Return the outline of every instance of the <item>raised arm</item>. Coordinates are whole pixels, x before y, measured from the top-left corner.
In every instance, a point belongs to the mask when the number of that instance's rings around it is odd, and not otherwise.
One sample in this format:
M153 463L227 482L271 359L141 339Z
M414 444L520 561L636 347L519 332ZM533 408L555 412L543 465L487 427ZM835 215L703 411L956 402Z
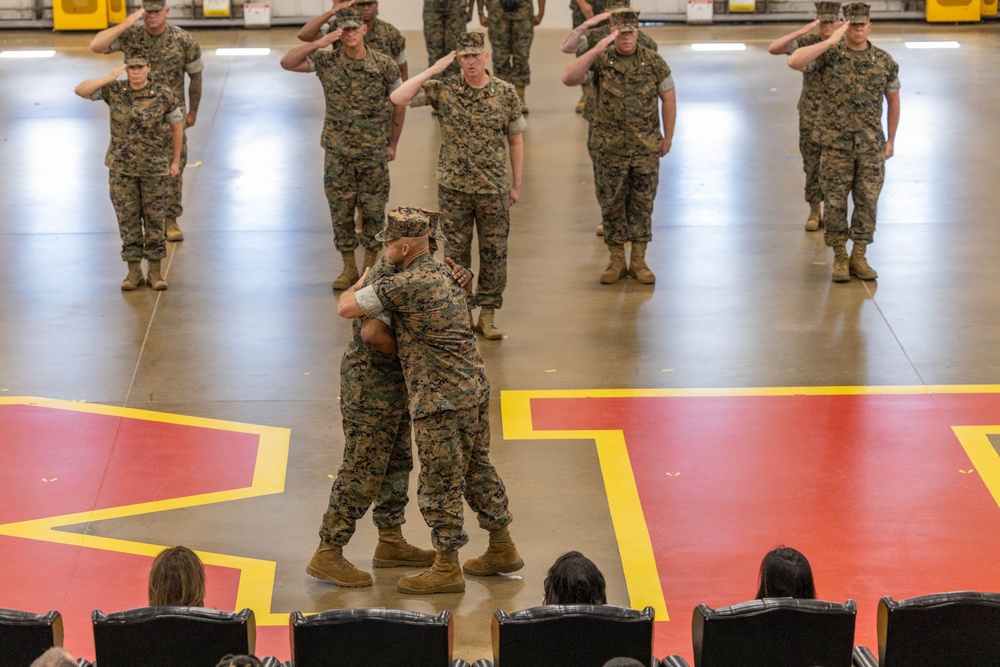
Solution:
M144 14L145 10L141 8L131 14L121 23L98 32L90 42L90 47L93 52L101 54L106 54L110 53L110 47L120 36L123 32L134 25Z
M113 70L110 74L103 77L86 80L77 85L74 91L77 95L88 100L98 89L116 80L125 70L126 66L123 64Z
M405 81L391 93L390 99L396 106L409 106L412 100L417 94L423 84L437 74L444 72L447 68L456 58L456 52L454 50L439 60L431 67Z
M300 29L296 35L297 38L304 42L312 42L322 37L322 26L329 22L336 14L340 9L354 5L354 0L349 0L345 2L335 2L331 9L317 17L313 18Z
M843 21L830 37L813 45L796 49L788 58L788 64L791 68L801 72L805 72L809 65L821 55L838 44L841 40L849 27L850 24Z
M562 81L565 86L576 86L580 85L586 81L588 71L593 63L608 47L615 39L619 32L616 30L600 41L591 49L577 58L566 67L562 76Z
M595 15L585 21L571 31L563 41L559 49L564 53L575 55L583 35L589 29L598 25L610 17L610 12L603 12L603 13Z
M807 34L813 29L819 25L819 20L817 19L806 25L773 41L768 48L768 52L773 55L786 55L788 47L792 42Z
M290 51L281 59L280 63L283 68L289 71L304 72L308 72L308 57L314 52L331 44L339 39L343 31L337 28L319 39L295 48Z

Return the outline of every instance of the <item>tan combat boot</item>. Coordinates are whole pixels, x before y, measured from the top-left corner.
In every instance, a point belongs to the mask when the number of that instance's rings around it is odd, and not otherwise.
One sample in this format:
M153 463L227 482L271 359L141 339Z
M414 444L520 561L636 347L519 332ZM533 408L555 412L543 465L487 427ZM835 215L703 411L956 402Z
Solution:
M521 104L521 113L525 114L529 112L525 99L525 86L521 85L517 85L515 88L519 99Z
M842 241L833 246L834 254L834 259L832 277L832 282L847 282L850 280L849 259L846 248L846 242Z
M354 250L342 251L342 255L344 263L344 268L342 272L334 281L332 286L334 290L344 290L348 288L356 282L360 276L357 267Z
M373 248L365 248L362 272L367 268L372 268L377 261L379 253L379 247L377 246Z
M603 284L612 284L627 276L628 270L626 265L623 245L609 245L610 257L610 261L609 265L601 275L600 282Z
M583 113L590 90L590 84L581 84L581 96L579 100L576 105L575 110L576 113Z
M141 261L128 261L128 272L126 277L121 284L121 290L126 291L132 291L144 284L144 280L141 269Z
M604 235L604 228L603 224L598 224L596 228L596 235L599 236L603 237Z
M816 231L820 229L822 217L821 209L821 205L820 201L815 203L810 203L810 212L805 223L805 231Z
M629 276L634 277L640 284L651 284L655 283L655 276L646 264L645 259L645 255L647 243L643 242L631 242L631 253L629 267Z
M165 290L169 287L167 283L161 276L161 260L148 260L147 283L155 290Z
M467 560L464 565L465 573L475 576L487 576L502 573L510 573L522 569L524 564L510 535L508 528L504 528L490 531L489 546L482 556Z
M420 549L408 543L403 536L400 525L388 528L379 529L379 540L376 547L372 563L375 568L388 568L404 566L429 566L433 564L436 558L436 550Z
M165 227L166 241L173 242L183 241L183 234L175 218L167 218L165 221Z
M478 323L475 328L488 340L497 340L502 338L502 331L497 328L494 321L495 309L490 307L482 307L480 313Z
M310 576L330 582L342 587L366 587L372 585L372 577L367 573L360 570L343 557L342 546L322 541L307 566L306 571Z
M877 279L877 273L868 263L865 256L867 244L854 242L849 260L849 272L862 280L868 281Z
M462 570L458 563L458 551L439 551L431 568L417 575L401 578L397 583L397 590L402 593L417 595L440 593L457 593L465 590L465 582Z

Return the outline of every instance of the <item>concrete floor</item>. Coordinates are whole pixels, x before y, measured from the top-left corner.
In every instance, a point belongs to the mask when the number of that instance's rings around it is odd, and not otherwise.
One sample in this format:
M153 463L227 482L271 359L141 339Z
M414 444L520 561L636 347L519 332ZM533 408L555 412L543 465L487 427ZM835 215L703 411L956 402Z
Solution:
M501 342L480 341L493 387L493 457L510 490L515 536L527 564L517 577L469 582L466 594L412 598L395 593L396 571L376 572L374 589L342 590L311 580L303 574L343 445L337 401L339 360L351 328L337 317L329 282L340 272L322 188L319 136L323 107L317 79L281 71L277 60L295 44L293 29L198 31L206 65L204 97L197 125L189 131L190 155L185 181L184 243L170 245L167 292L119 292L124 267L102 159L107 143L107 108L74 97L77 82L109 72L120 61L88 52L89 34L3 32L3 48L55 48L52 60L0 60L0 396L40 396L291 428L285 492L268 496L94 524L93 534L235 554L276 562L272 611L317 611L338 606L384 606L426 611L451 609L456 617L456 656L472 660L490 655L489 616L495 608L515 610L541 603L544 572L559 553L576 548L595 560L607 576L611 604L630 604L596 451L588 442L503 441L500 392L511 390L703 388L991 384L1000 379L1000 280L997 178L1000 25L877 24L871 37L900 63L902 120L882 195L876 241L868 253L879 283L831 284L831 254L818 234L806 234L795 108L801 77L765 51L768 42L792 26L651 27L677 82L678 118L673 150L663 161L649 260L658 284L598 284L607 251L593 230L599 219L585 147L586 124L572 110L578 93L558 83L568 57L557 53L563 30L540 29L533 50L523 200L512 211L509 286L497 321L506 334ZM391 205L437 206L433 174L439 137L435 120L422 108L409 111L392 176ZM358 565L368 562L375 532L366 518L345 553ZM268 57L225 57L213 53L221 46L268 46ZM744 52L693 52L696 41L743 41ZM959 40L959 50L908 50L907 40ZM420 33L407 34L412 73L426 61ZM413 502L405 532L424 546L427 532ZM485 547L485 534L470 524L469 555ZM756 563L750 563L745 589L752 596ZM673 620L685 624L689 610L677 610ZM690 656L690 646L669 649Z

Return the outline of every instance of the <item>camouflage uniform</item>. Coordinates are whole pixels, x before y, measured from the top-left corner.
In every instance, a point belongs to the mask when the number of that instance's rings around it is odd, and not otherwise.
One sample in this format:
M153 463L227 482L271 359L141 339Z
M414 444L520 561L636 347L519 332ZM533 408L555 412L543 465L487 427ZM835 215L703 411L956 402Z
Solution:
M871 244L875 229L878 197L884 180L885 138L882 123L883 97L900 89L898 66L889 54L869 43L865 51L853 51L842 42L817 58L808 68L820 74L825 94L822 98L820 121L815 134L822 145L820 176L826 208L824 217L826 226L825 240L828 246L845 243L848 236L847 201L849 193L855 203L850 228L850 239L856 243Z
M336 42L329 48L314 51L308 58L308 71L314 71L320 79L326 99L326 112L321 143L325 150L324 185L329 204L336 248L341 252L352 252L359 244L366 248L377 248L380 244L373 238L382 225L389 193L388 148L390 140L394 107L388 95L402 83L399 68L388 55L368 48L364 57L356 60L347 55L342 45ZM355 233L354 208L360 209L362 216L362 230L360 236Z
M410 418L407 411L408 399L402 369L398 357L378 352L361 340L362 319L353 320L353 336L342 358L340 398L345 443L343 461L331 488L329 507L324 515L320 536L324 542L345 546L355 531L356 524L374 500L373 521L380 530L405 523L404 512L408 494L409 474L413 467ZM366 284L397 271L382 257L369 274Z
M821 99L824 94L821 78L817 72L809 70L803 73L803 86L798 104L799 120L799 144L805 175L805 201L811 204L822 203L823 197L819 174L822 146L816 136L816 125L819 121ZM818 34L811 33L791 42L787 50L789 55L798 48L810 46L823 40Z
M424 0L423 9L423 28L426 47L428 55L428 66L432 66L437 61L455 49L457 37L466 31L468 0ZM457 60L450 64L442 77L458 73L459 68Z
M572 24L574 29L584 22L586 18L579 6L577 0L571 0L569 4L572 16ZM594 0L594 2L588 3L593 5L595 15L603 11L601 0Z
M480 527L496 531L512 522L505 487L489 457L489 382L467 315L463 291L452 279L450 269L429 255L421 255L395 275L385 277L355 293L359 306L371 317L385 310L391 312L409 397L409 405L420 462L418 501L423 517L432 531L432 544L439 551L456 551L469 540L464 528L462 497L477 514Z
M91 99L106 102L110 109L111 139L104 164L109 168L110 196L115 209L123 245L121 255L124 261L158 260L165 257L164 219L169 198L169 171L173 155L172 124L183 122L183 112L170 88L151 81L141 89L133 90L127 81L117 80L103 86L92 94Z
M406 42L405 38L393 25L376 18L375 27L367 31L364 37L364 43L366 47L375 50L391 57L398 66L408 63L405 50ZM320 30L324 35L336 28L336 15Z
M424 84L412 103L414 107L430 104L438 113L442 137L436 174L443 230L447 240L446 255L462 266L470 266L473 228L478 232L480 271L475 294L469 295L467 304L497 309L501 308L507 276L507 244L509 229L509 185L507 173L505 137L525 131L526 123L521 113L520 101L512 85L494 77L481 89L472 88L460 76L442 80L431 79Z
M530 68L529 57L534 34L533 0L520 0L517 10L510 12L502 9L500 0L487 0L489 38L493 48L494 73L497 78L517 86L526 86L530 84Z
M126 30L110 45L110 52L122 51L127 58L135 54L142 54L148 57L150 65L150 79L169 87L183 112L187 112L184 84L185 74L192 75L201 73L204 68L199 44L191 34L184 29L168 24L164 33L158 36L150 34L143 23L139 22ZM187 159L187 143L185 134L180 163L181 173L175 177L168 177L169 195L166 218L177 219L182 215L182 196L183 174Z
M608 246L620 246L627 242L648 243L651 239L651 216L658 183L659 153L663 139L660 129L660 93L673 89L672 73L664 60L655 51L639 46L633 54L624 57L611 45L592 64L591 75L594 110L588 147L596 155L595 182L597 197L601 207L605 242Z

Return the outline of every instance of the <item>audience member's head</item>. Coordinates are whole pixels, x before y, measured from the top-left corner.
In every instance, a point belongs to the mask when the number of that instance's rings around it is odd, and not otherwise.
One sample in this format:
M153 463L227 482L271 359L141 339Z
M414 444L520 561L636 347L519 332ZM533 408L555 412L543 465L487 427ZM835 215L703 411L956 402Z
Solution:
M32 662L30 667L77 667L76 661L70 653L65 649L61 647L52 647Z
M796 550L782 545L765 555L760 566L759 585L756 599L783 597L806 599L815 599L816 595L812 572L808 561L804 555Z
M256 657L252 655L232 655L231 654L223 657L215 667L262 667L261 661Z
M154 560L149 574L148 601L149 606L163 606L168 605L198 607L204 606L205 590L205 572L203 564L194 552L182 545L163 550Z
M606 587L603 575L594 563L577 551L571 551L560 556L549 569L544 584L544 595L543 604L552 605L581 604L606 604Z
M614 658L604 663L603 667L646 667L643 663L633 658L623 657Z

